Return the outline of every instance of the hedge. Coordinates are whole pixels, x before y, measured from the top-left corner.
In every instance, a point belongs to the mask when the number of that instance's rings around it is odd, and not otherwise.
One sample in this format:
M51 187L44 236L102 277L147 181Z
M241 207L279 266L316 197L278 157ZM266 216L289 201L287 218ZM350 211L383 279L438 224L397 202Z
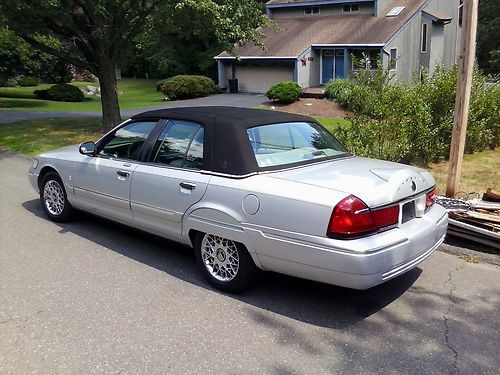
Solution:
M64 84L57 84L52 86L48 89L44 90L35 90L34 93L36 95L41 99L56 101L71 102L79 102L83 101L85 97L81 90L77 87L73 85L62 83Z
M329 83L325 91L329 99L337 101L340 105L353 112L349 117L352 124L349 128L339 129L336 134L346 146L358 155L385 159L400 162L426 165L449 157L455 100L457 67L446 68L441 66L436 69L435 73L431 76L424 72L410 84L402 83L391 83L388 74L377 72L369 78L365 71L361 77L355 76L352 81L334 80ZM465 152L471 153L500 146L500 85L497 78L495 83L489 84L480 72L476 71L474 75Z
M275 100L281 103L290 104L298 100L301 93L301 87L297 83L289 81L284 81L286 82L281 82L273 86L266 92L266 96L271 100Z
M219 91L213 80L207 77L195 75L180 75L167 79L166 79L161 87L161 92L166 96L167 100L180 100L193 98L206 96L218 93Z

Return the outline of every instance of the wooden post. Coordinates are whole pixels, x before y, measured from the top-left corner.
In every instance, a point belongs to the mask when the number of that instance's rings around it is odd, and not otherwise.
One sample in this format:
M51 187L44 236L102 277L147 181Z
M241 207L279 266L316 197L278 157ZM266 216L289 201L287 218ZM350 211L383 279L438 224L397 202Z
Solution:
M463 19L459 58L458 65L457 90L454 119L448 168L448 176L446 192L446 196L453 197L459 190L459 188L466 136L472 81L473 69L475 56L477 23L478 17L478 4L479 0L464 0L463 7Z

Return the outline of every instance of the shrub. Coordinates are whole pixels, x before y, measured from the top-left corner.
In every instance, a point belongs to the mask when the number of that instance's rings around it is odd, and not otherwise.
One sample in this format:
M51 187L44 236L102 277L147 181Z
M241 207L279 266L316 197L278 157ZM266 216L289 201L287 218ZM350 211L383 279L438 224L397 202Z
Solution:
M410 84L400 83L390 84L383 72L357 77L352 81L340 80L330 81L325 90L328 98L336 100L339 104L353 112L351 117L352 127L337 130L337 135L351 150L359 155L386 159L394 161L424 165L430 162L449 157L454 112L457 75L457 68L438 67L431 77L425 72ZM465 151L470 153L500 146L500 87L498 83L488 84L484 78L477 70L474 74Z
M293 102L297 101L302 91L300 86L294 82L288 81L286 82L281 82L273 86L266 92L266 96L271 100L275 100L282 103L287 104L293 103Z
M73 85L65 84L56 84L45 90L35 90L34 93L36 95L41 99L56 101L73 102L80 102L84 100L84 95L79 88Z
M157 92L161 92L163 86L167 80L168 79L163 79L158 81L157 81L155 85L156 89Z
M33 86L37 86L39 83L39 79L35 77L27 76L20 78L19 83L20 86L26 87Z
M22 78L23 77L18 75L9 78L1 82L1 86L8 87L14 87L19 85L19 82Z
M179 75L168 79L167 78L161 87L162 93L170 100L179 100L207 96L213 94L220 92L219 91L213 80L207 77L195 75Z

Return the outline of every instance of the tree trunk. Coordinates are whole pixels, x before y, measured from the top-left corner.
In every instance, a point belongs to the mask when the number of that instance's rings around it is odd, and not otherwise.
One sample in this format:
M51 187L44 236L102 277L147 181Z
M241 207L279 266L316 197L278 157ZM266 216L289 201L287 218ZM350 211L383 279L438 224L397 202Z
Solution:
M102 109L102 124L103 130L108 130L119 124L121 122L121 118L118 97L117 84L115 72L115 65L113 59L103 58L98 69L98 77L100 86Z

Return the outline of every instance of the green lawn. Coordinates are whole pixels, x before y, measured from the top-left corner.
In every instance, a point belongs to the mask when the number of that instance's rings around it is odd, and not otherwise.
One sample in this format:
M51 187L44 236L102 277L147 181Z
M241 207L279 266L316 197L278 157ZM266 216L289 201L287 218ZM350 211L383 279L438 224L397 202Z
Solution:
M90 140L97 140L101 135L101 119L77 118L79 119L41 119L24 121L8 124L0 125L0 146L8 150L24 154L30 156L34 156L42 152L50 150L68 145L75 144Z
M340 127L346 127L350 126L350 121L342 118L329 118L317 116L312 116L331 132L334 132L334 130Z
M34 90L47 88L51 85L44 84L34 87L0 87L0 109L22 110L71 111L101 111L101 107L100 98L95 96L88 96L84 102L75 103L50 101L37 99L33 92ZM119 98L121 109L126 109L143 108L167 103L162 101L163 95L155 90L155 84L156 80L134 79L121 79L118 84L118 91L124 93ZM84 87L89 85L98 86L98 83L80 82L73 82L73 84L79 87Z

